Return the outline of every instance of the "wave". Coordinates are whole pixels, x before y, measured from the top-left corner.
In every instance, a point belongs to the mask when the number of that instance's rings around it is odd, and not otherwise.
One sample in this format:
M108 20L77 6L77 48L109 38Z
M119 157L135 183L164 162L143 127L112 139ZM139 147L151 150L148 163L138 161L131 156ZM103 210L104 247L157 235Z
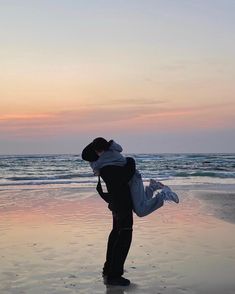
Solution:
M0 186L23 185L30 185L30 187L38 185L53 185L62 184L67 185L72 184L95 183L97 179L93 174L91 169L88 163L81 160L80 155L36 155L0 156ZM185 181L210 181L209 178L214 182L219 181L223 182L230 181L235 181L235 154L183 154L126 154L135 158L137 166L141 173L144 180L147 181L151 178L157 178L162 180Z
M42 180L40 181L53 180L57 180L64 179L64 180L68 179L79 178L91 177L94 175L90 173L86 174L88 173L84 174L71 174L47 176L18 176L10 177L6 178L6 180L13 181L35 181Z
M0 183L0 187L15 186L29 186L46 185L62 185L67 184L65 185L72 184L95 184L96 182L96 180L91 180L79 181L59 180L57 181L40 181L22 182L10 182Z
M179 172L173 175L176 177L204 177L221 178L235 178L235 173L231 173L219 172L221 173L215 172L202 171L199 171L195 172Z

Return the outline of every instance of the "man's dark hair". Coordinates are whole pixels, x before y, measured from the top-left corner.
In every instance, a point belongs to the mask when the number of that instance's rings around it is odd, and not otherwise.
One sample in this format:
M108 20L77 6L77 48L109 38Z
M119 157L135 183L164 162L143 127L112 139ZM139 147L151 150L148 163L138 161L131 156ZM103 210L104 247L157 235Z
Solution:
M94 139L92 143L92 147L94 150L99 152L108 150L110 146L110 142L109 142L105 139L101 137L97 137L99 138Z

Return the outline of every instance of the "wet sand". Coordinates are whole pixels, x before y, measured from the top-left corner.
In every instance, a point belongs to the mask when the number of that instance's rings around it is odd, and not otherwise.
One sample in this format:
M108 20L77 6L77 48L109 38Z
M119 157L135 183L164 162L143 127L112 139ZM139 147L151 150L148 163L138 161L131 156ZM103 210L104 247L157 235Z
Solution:
M111 226L111 216L104 202L98 198L92 189L87 191L44 189L45 190L7 191L0 191L0 258L1 262L0 273L0 294L83 293L152 293L171 294L196 293L235 294L235 244L234 223L235 194L230 192L177 190L181 201L179 205L173 204L167 204L159 210L144 218L134 217L134 232L132 246L126 262L126 269L125 276L131 280L132 284L129 288L115 287L106 287L101 277L101 271L105 256L106 242Z
M195 194L198 198L204 201L204 206L205 204L206 211L210 211L214 216L229 222L234 223L235 223L235 193L230 192L230 191L226 192L210 191L199 191L195 192Z

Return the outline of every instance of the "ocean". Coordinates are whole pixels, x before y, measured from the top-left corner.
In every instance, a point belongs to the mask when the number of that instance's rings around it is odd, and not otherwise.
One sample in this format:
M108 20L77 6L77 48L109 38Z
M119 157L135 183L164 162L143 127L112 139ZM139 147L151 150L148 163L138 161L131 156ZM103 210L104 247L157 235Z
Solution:
M60 154L58 155L0 155L0 190L36 188L51 187L90 187L95 185L98 178L94 176L88 163L82 160L80 155L68 155ZM126 156L132 156L136 161L137 167L141 173L144 181L146 182L151 178L157 179L169 185L192 185L235 184L235 154L126 154Z

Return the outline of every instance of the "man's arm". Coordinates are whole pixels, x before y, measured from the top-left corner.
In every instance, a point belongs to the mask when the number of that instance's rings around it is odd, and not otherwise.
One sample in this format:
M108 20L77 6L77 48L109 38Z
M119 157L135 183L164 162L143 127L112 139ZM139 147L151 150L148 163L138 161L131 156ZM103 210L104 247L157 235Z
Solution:
M99 194L104 201L108 203L110 203L110 193L107 193L103 192L102 186L101 183L100 178L99 176L97 185L96 189Z

